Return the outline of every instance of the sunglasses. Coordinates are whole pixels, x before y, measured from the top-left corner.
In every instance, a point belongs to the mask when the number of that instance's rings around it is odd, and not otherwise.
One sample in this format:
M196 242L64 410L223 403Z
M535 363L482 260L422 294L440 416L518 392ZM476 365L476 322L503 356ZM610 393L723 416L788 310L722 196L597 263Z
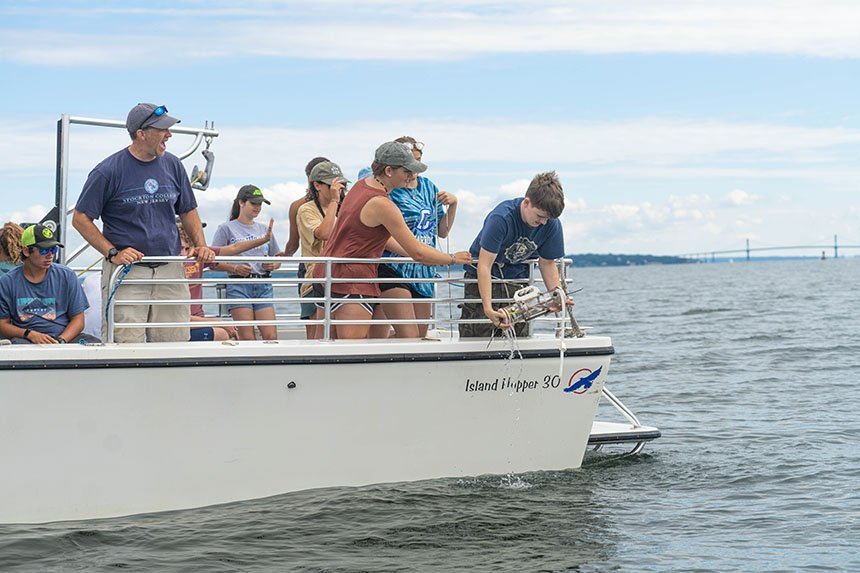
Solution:
M38 249L39 254L44 256L50 253L57 257L59 250L58 246L48 248L41 248L37 249L34 247L29 247L31 253L32 252Z
M140 125L137 129L143 129L144 124L151 118L154 116L156 117L160 117L168 112L166 106L161 105L156 108L142 121Z
M404 144L411 152L414 148L414 150L419 150L417 151L423 152L424 147L424 143L422 142L417 142L413 143L409 142L404 142Z

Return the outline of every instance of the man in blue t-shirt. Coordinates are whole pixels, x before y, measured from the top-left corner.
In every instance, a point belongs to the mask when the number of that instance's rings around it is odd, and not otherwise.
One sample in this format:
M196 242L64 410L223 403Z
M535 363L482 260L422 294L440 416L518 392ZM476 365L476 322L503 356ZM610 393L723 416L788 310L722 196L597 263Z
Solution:
M0 336L12 339L13 343L51 344L82 341L99 342L95 338L81 333L84 327L84 312L89 305L75 273L67 267L52 262L62 246L49 228L37 224L26 228L21 237L23 264L15 268L0 279Z
M491 211L470 249L473 259L478 259L477 265L465 265L465 299L480 298L481 303L463 303L461 319L476 319L489 318L492 324L459 324L460 337L489 337L498 329L511 328L505 321L505 315L496 309L509 303L493 304L491 299L510 299L516 291L523 286L529 275L529 265L523 261L537 257L539 269L548 292L560 286L560 279L555 260L564 256L564 244L562 228L558 219L564 208L564 192L555 172L546 172L535 176L528 187L525 197L502 202ZM515 326L516 335L521 336L528 333L528 323L520 323ZM492 279L504 279L493 283Z
M91 171L75 207L73 225L89 244L105 256L102 272L102 302L107 305L113 293L116 299L189 299L188 284L121 284L117 289L109 283L117 266L134 265L125 278L134 279L185 279L183 263L140 262L144 256L179 256L181 245L174 218L178 215L194 247L188 255L203 263L210 262L215 254L206 244L195 198L186 172L179 158L166 152L166 142L171 136L170 128L180 121L168 115L166 107L143 102L132 108L127 117L126 125L132 144L106 158ZM114 322L190 322L189 305L142 305L118 305L114 307ZM190 331L187 327L118 329L114 337L116 342L188 341ZM103 321L102 335L106 339L107 321ZM103 229L99 230L93 222L102 219Z

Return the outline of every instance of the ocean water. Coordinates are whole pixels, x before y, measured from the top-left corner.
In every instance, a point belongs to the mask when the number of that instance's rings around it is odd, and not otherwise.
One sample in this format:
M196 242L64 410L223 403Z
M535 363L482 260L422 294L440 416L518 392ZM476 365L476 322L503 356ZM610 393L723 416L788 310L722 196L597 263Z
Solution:
M860 259L621 268L574 268L578 322L612 338L616 351L607 386L633 410L644 424L660 427L664 435L636 456L624 456L621 448L589 453L581 470L442 480L358 488L333 488L196 510L87 522L0 527L0 571L157 571L161 572L310 571L860 571L860 300Z

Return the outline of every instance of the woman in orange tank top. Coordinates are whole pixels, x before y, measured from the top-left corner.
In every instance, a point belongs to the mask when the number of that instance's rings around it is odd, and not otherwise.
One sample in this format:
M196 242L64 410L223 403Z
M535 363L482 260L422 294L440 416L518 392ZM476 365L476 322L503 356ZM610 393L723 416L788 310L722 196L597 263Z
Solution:
M445 254L418 241L408 227L399 208L387 197L392 189L405 186L420 173L427 169L426 165L417 160L407 146L398 142L386 142L377 149L371 168L373 174L356 183L345 198L332 234L321 256L345 258L380 258L389 238L393 237L416 262L432 265L466 264L472 261L468 251L460 251L452 255ZM363 299L380 297L380 289L375 282L332 283L332 319L337 320L370 320L374 304L362 302ZM373 263L333 263L332 278L350 278L377 279L377 264ZM358 325L338 325L333 327L334 337L342 339L358 339L367 337L370 324ZM316 278L324 277L325 265L316 265L313 272ZM323 296L323 285L315 284L314 296Z

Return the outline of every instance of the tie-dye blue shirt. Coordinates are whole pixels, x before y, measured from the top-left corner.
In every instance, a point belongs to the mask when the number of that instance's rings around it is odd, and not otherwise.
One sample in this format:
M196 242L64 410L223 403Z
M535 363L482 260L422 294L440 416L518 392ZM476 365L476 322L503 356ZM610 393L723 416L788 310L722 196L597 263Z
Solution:
M443 205L435 199L439 191L436 185L429 179L419 176L416 188L398 188L391 191L389 198L399 207L407 225L417 239L423 243L435 248L439 222L445 217L446 213ZM405 278L431 278L436 276L436 267L415 263L389 263L395 272ZM433 283L412 283L411 287L422 296L433 297L435 292ZM393 257L400 257L395 253L386 250L382 256Z

